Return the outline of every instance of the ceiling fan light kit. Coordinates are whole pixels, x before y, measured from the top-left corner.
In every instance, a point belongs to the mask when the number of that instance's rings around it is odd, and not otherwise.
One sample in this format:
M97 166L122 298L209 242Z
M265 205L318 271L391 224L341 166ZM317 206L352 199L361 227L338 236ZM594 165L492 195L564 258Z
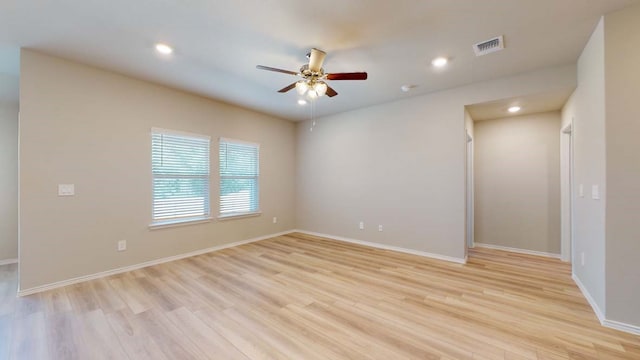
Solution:
M301 80L297 82L295 86L298 93L300 96L307 94L311 98L315 98L326 95L328 85L322 81L306 80Z
M299 95L307 95L311 100L326 95L330 98L339 94L324 81L327 80L366 80L368 76L366 72L338 73L325 73L322 66L327 53L318 49L313 48L307 56L309 59L309 63L302 66L299 72L295 72L261 65L257 65L256 68L263 70L278 72L301 77L302 79L279 90L278 92L285 93L295 88Z

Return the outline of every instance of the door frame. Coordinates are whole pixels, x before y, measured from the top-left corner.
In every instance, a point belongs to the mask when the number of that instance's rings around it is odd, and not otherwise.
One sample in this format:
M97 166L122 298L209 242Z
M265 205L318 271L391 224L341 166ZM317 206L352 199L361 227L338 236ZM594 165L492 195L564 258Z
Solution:
M574 206L573 191L574 187L573 183L574 175L574 153L573 148L574 140L573 136L574 128L573 130L574 119L572 118L571 122L562 129L560 134L561 138L560 140L561 147L560 151L561 161L561 251L561 260L567 262L572 262L573 244L573 212Z
M467 129L466 132L466 160L465 164L466 168L466 185L466 239L465 238L466 248L472 248L475 246L474 239L474 177L473 164L474 160L473 145L473 138Z

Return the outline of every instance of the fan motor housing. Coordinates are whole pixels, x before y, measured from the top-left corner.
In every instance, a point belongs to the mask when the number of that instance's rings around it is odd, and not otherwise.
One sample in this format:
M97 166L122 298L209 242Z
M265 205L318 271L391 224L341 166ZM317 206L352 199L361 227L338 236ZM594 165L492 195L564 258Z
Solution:
M322 67L319 72L314 72L310 70L308 64L304 64L300 69L300 72L301 76L308 80L320 79L320 78L324 77L324 70Z

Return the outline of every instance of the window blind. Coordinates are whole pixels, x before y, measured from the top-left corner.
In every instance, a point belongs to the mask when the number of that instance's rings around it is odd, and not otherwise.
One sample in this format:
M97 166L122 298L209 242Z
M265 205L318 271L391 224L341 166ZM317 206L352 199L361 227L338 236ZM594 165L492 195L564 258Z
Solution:
M219 158L220 162L220 217L229 216L241 215L259 212L259 145L236 140L221 138L220 141Z
M210 172L209 158L210 148L210 138L206 136L187 134L161 129L153 129L152 130L152 168L153 190L152 220L153 224L198 220L210 217L210 196L209 192Z

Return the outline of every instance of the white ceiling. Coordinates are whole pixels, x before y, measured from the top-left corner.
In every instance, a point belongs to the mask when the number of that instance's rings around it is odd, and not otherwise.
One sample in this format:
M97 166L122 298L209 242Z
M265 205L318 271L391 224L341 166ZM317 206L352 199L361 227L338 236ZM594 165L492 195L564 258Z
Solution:
M479 81L506 76L546 67L574 63L584 46L600 15L636 3L640 0L394 0L326 0L319 2L292 0L242 0L236 1L190 0L3 0L0 4L0 75L15 79L19 73L18 48L25 47L75 60L293 120L309 118L309 106L298 106L295 90L282 95L275 91L295 81L292 75L256 70L255 65L259 64L297 71L306 61L305 55L313 46L328 52L324 67L327 72L368 71L368 81L334 81L329 84L341 94L335 98L320 98L315 107L315 115L322 116ZM474 56L471 45L497 35L504 35L507 49L478 59ZM160 41L170 44L177 50L169 59L153 53L153 45ZM435 71L429 61L436 56L447 56L452 60L445 70ZM16 81L2 81L1 87L11 87L11 91L0 90L7 97L17 98ZM413 91L404 94L399 88L404 84L418 85Z

